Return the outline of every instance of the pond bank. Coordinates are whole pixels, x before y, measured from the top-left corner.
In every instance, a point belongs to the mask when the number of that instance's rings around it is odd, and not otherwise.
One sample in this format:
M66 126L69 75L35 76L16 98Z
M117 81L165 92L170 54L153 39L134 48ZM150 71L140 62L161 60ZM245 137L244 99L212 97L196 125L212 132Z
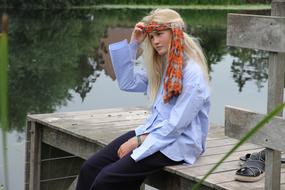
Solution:
M63 7L50 7L48 8L40 6L34 6L23 8L16 8L16 9L20 9L25 10L23 9L34 10L49 10L64 9L68 10L81 9L81 10L88 9L140 9L144 10L144 9L165 8L169 8L179 10L270 10L272 5L268 4L253 4L231 5L139 5L119 4L115 5L111 4L100 4L98 5L79 6ZM14 9L13 7L2 7L0 4L0 9Z
M269 4L253 4L255 5L250 4L236 5L127 5L129 4L121 5L101 4L103 5L85 6L75 6L71 8L74 9L122 9L144 9L163 8L181 9L198 10L266 10L271 9L271 5Z

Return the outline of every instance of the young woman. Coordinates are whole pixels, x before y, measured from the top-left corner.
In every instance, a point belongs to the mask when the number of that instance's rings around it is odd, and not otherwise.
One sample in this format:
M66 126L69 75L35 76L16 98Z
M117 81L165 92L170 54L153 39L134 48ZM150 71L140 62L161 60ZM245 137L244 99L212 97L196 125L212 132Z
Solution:
M78 179L77 190L138 190L146 176L161 169L165 166L183 163L193 164L196 159L205 151L205 142L208 130L209 120L208 116L210 107L208 83L208 71L205 57L201 48L192 37L184 32L185 24L181 17L176 11L169 9L156 9L134 26L130 44L125 40L110 45L109 50L119 86L121 90L136 92L147 92L152 104L151 114L146 120L144 124L129 132L117 138L86 161L82 167ZM143 56L146 66L146 71L134 71L134 64L139 44L143 49Z

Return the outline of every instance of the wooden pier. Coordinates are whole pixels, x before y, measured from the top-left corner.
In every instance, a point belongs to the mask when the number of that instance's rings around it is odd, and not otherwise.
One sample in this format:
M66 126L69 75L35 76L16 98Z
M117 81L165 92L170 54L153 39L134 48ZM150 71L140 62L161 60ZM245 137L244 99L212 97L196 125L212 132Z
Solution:
M77 112L59 113L32 115L28 116L27 130L26 163L26 190L67 190L72 189L71 184L75 180L83 161L93 154L99 149L121 134L133 129L143 123L148 114L148 110L141 108L116 108L112 109L106 109ZM166 167L157 174L148 177L145 183L162 190L190 190L193 185L207 173L213 165L217 163L234 145L238 140L224 136L224 127L211 125L207 141L207 150L194 165L183 165ZM240 190L241 189L264 189L264 179L254 183L246 183L235 181L234 178L235 171L239 168L239 157L247 153L262 150L257 145L249 144L244 144L233 154L212 174L208 178L203 185L202 190L215 189ZM281 170L281 189L285 189L285 166Z

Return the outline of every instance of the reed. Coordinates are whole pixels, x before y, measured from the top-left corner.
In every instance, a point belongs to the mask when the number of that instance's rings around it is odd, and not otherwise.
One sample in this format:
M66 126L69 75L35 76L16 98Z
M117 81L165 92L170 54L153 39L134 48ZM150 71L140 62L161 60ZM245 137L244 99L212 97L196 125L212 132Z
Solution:
M3 14L2 19L2 33L0 33L0 93L0 127L4 130L2 131L7 131L8 129L8 121L7 117L8 113L8 73L7 75L8 67L8 16Z
M0 190L8 190L8 166L7 145L7 134L6 136L8 129L8 17L5 13L2 17L2 31L0 34L0 93L0 128L2 128L2 142L4 169L4 186L2 185L0 186Z

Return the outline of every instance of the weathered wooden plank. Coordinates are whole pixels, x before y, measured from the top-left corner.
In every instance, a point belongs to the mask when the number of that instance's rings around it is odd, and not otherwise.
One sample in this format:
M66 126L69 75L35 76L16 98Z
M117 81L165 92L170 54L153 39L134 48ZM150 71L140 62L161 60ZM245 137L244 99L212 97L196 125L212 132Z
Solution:
M285 183L282 183L280 186L280 190L285 190ZM260 188L252 189L255 190L264 190L266 188L262 187ZM284 177L285 179L285 176Z
M225 135L234 138L239 139L243 136L261 120L265 116L262 114L258 114L244 109L232 107L230 106L226 106L225 111ZM271 148L276 150L285 151L285 143L284 139L285 133L285 129L284 127L285 123L283 119L278 117L276 117L253 136L248 141L262 146Z
M213 154L215 155L202 156L192 165L185 164L173 166L169 166L165 168L165 170L171 173L176 173L181 170L183 170L189 168L194 168L207 165L219 163L217 162L225 155L223 154ZM225 162L234 161L238 161L239 163L239 157L245 155L246 153L253 152L257 152L261 150L262 149L254 149L250 150L238 152L235 152L224 161Z
M63 123L66 123L64 124L68 125L71 123L74 125L78 125L82 123L92 124L95 126L100 126L113 122L124 122L129 121L140 122L144 121L147 116L148 115L142 114L140 115L127 115L109 116L102 116L101 118L87 117L77 117L61 119L56 117L46 118L47 122L53 125L55 125L59 126Z
M231 182L236 183L235 178L235 174L236 170L232 170L232 171L223 172L219 173L214 173L210 175L207 179L207 181L213 183L218 184L225 183L229 183ZM244 184L248 185L247 189L254 189L258 187L259 186L264 188L264 179L263 177L260 181L256 182L254 182L251 186L251 183L241 182L238 181L237 184ZM284 176L285 178L285 168L283 168L281 172L282 176ZM199 176L202 177L204 176Z
M234 145L227 145L220 147L216 147L208 148L205 153L204 152L202 156L214 155L223 154L227 153ZM261 148L258 146L253 144L249 144L246 146L242 146L237 149L236 152L240 151L251 150Z
M47 144L64 150L72 154L76 155L80 154L82 158L86 159L95 152L91 145L97 144L99 147L104 146L114 138L124 132L133 128L132 124L133 122L126 120L121 120L117 125L111 118L107 123L106 121L107 126L113 126L112 131L110 127L96 126L96 130L92 128L92 123L96 123L96 119L91 119L85 123L86 117L80 117L75 120L80 123L76 126L71 126L69 120L57 121L57 123L48 122L43 122L43 126L39 124L43 131L42 142L47 143ZM224 128L220 127L210 127L209 136L207 141L211 143L206 152L197 163L192 166L192 169L199 173L199 172L203 166L208 166L208 168L202 168L202 172L203 174L220 159L225 152L231 148L237 140L231 140L224 135L223 132ZM168 175L173 174L170 178L164 178L160 182L161 186L160 187L180 189L191 189L195 183L202 175L200 177L190 173L185 173L183 172L191 166L176 166L166 167L163 172L164 172ZM230 162L236 163L234 168L239 167L238 162L238 157L245 154L247 152L251 152L261 149L256 149L258 146L246 144L227 160L226 164ZM41 187L46 188L46 186L55 187L58 181L60 185L68 186L66 184L61 182L64 178L56 178L60 176L54 176L56 177L46 180L42 180ZM206 181L202 189L209 189L213 188L218 189L224 189L215 184ZM44 155L49 161L52 156ZM218 172L225 172L222 167ZM67 180L71 179L67 175ZM164 182L168 179L168 184ZM104 120L104 118L99 118L100 120ZM55 126L51 127L51 123ZM67 182L71 185L71 181ZM52 113L51 115L48 117L52 117ZM64 123L68 123L68 126Z
M266 158L265 169L266 173L265 180L265 189L272 190L279 190L280 188L280 181L281 175L280 177L281 162L280 160L281 156L281 152L279 151L274 150L270 149L266 149Z
M91 118L97 119L104 118L104 120L109 118L116 117L133 116L148 115L149 111L148 110L144 108L135 107L133 108L115 108L101 109L84 111L76 112L62 112L46 114L38 114L28 115L27 118L34 121L43 122L47 123L52 122L57 120L82 119L80 120L87 119L93 119Z
M260 189L267 190L264 184L265 182L265 178L262 178L262 179L253 183L249 183L237 181L233 180L229 182L222 183L218 183L218 185L227 189L233 190L248 189ZM281 179L281 183L284 183L285 181L285 170L283 169L282 168ZM234 178L234 171L233 174L229 174L229 178ZM277 188L279 187L280 189L280 183L279 186Z
M210 174L207 178L207 182L215 184L221 183L225 183L234 181L235 179L235 175L236 169L232 170L231 170L215 173ZM198 176L198 178L203 178L204 176L203 174L202 176Z
M280 80L284 78L284 74L285 70L284 71L285 61L285 54L283 53L270 53L269 58L269 62L268 81L268 91L267 104L267 108L268 112L271 112L276 106L280 105L283 101L284 80ZM282 116L282 112L278 115Z
M146 184L150 185L158 189L165 190L171 190L176 189L183 190L192 190L193 186L196 184L196 180L189 180L183 177L180 177L173 173L170 173L162 170L149 176L146 180ZM212 190L212 188L207 185L209 184L205 185L204 184L198 189L201 190ZM215 186L213 183L212 186ZM217 189L219 189L218 186Z
M68 157L75 156L71 154L59 149L44 143L42 143L41 154L41 161L63 157Z
M206 142L206 146L207 148L216 147L227 145L232 145L237 143L238 141L235 139L229 138L225 138L227 139L216 139L209 141L207 140Z
M29 173L30 171L29 177L30 175L29 182L29 190L36 190L40 189L40 163L41 157L40 159L41 151L41 138L42 132L40 126L39 128L35 122L32 122L31 125L30 136L31 134L30 143L30 166Z
M198 167L190 167L181 169L175 173L185 179L195 182L196 182L203 178L200 176L204 176L214 165L215 164L208 164L210 165L205 165ZM238 161L234 161L230 162L225 162L221 164L219 168L214 172L216 173L220 173L228 171L232 171L237 169L239 168ZM214 183L212 183L207 180L204 183L204 185L214 189L225 189Z
M222 159L225 154L223 153L221 154L216 154L205 156L201 156L195 163L192 167L195 167L203 165L213 164L218 163L219 160ZM247 153L252 152L257 152L262 149L250 149L252 150L239 151L235 152L226 159L225 162L228 161L232 161L239 160L239 157L243 156Z
M27 121L26 134L26 143L25 150L26 148L25 153L25 190L29 190L30 173L30 143L31 137L30 133L31 127L31 122L29 121Z
M68 177L55 179L53 180L42 180L41 183L40 190L64 190L68 189L68 188L72 183L76 177L77 176L70 176Z
M89 141L84 138L78 138L74 136L50 128L44 127L43 130L42 142L43 142L51 146L53 146L72 154L87 160L88 156L89 157L98 150L104 146L104 144L97 142L98 143L93 143Z
M267 150L266 153L266 157L267 155L265 170L271 172L266 172L265 179L266 177L265 188L273 189L277 186L278 186L277 190L279 189L280 177L281 177L279 172L280 170L280 152L278 152L274 150ZM284 78L285 57L285 53L280 53L276 54L270 53L270 62L273 66L269 67L269 72L274 74L274 70L277 74L278 78ZM284 84L284 80L280 81L275 81L277 79L270 78L268 83L272 83L274 81L279 85L275 85L275 88L281 89L281 92L279 92L275 89L274 92L277 91L278 94L270 94L275 97L279 97L274 99L280 100L279 101L275 101L271 104L268 104L268 111L272 110L273 106L277 106L277 105L282 103L283 101L283 97L284 93L283 90ZM271 15L274 16L281 16L285 17L285 1L283 0L275 0L272 2L272 6ZM273 182L271 181L275 179L275 178L278 179ZM280 112L280 116L284 115ZM268 102L271 98L268 97ZM281 71L276 71L278 69Z
M58 178L67 176L71 176L78 175L80 168L84 161L84 160L78 157L72 156L74 157L65 157L61 158L49 159L41 161L41 180L45 180L54 178Z
M201 165L197 167L190 167L182 168L177 171L176 170L176 174L181 175L181 176L192 180L196 180L199 179L198 176L202 176L206 174L215 164L209 164L207 165ZM233 160L235 161L223 162L214 172L214 173L218 173L222 172L235 170L239 168L239 163L237 160Z
M267 108L268 112L272 111L275 107L283 102L283 96L284 80L279 80L284 78L284 73L285 53L273 53L271 52L269 56L269 68L268 91L268 100ZM267 171L265 175L265 188L269 190L279 190L280 188L280 152L275 150L270 149L266 149L266 159L265 170ZM274 0L272 3L271 16L281 16L285 17L285 0ZM282 111L279 115L282 116Z
M250 15L234 14L228 14L227 33L227 45L230 46L241 47L246 48L257 49L274 52L285 52L285 17L271 16Z

